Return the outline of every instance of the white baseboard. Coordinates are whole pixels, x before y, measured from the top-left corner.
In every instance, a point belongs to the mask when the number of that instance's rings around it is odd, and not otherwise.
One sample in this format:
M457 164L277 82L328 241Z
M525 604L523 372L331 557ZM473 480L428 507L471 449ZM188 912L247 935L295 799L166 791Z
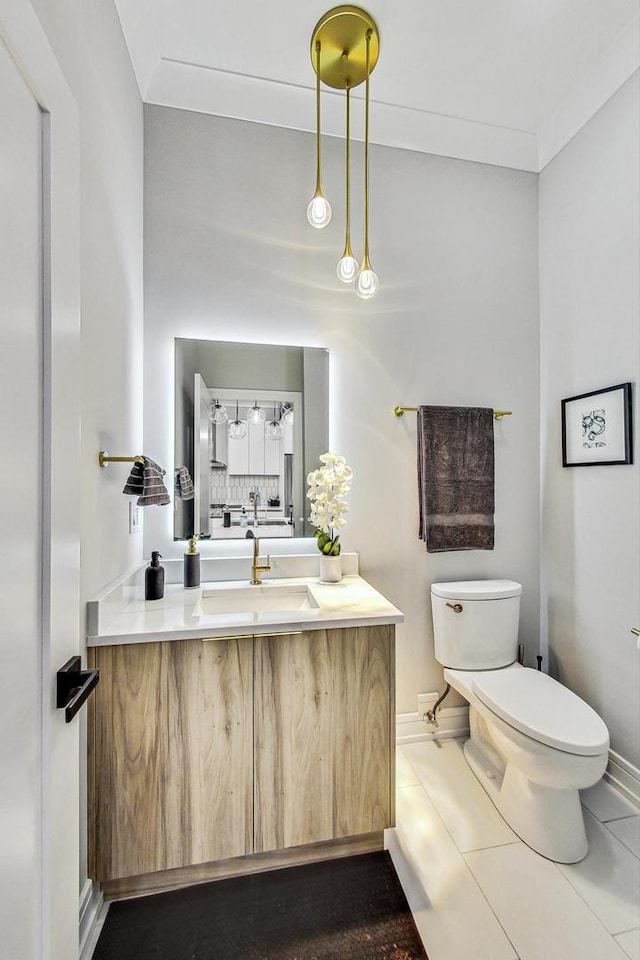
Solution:
M419 696L419 709L416 713L397 714L396 719L396 745L427 740L469 736L468 706L440 707L437 712L438 728L424 721L424 713L433 706L438 694L425 694ZM640 770L616 752L610 749L608 765L603 778L640 809Z
M614 751L610 750L608 765L604 775L605 779L636 806L640 808L640 770Z
M79 939L80 947L79 960L91 960L101 930L108 911L108 904L105 904L100 886L91 879L87 879L81 892L79 910Z
M424 719L424 713L433 706L437 698L437 693L419 696L419 711L414 713L398 714L396 718L396 744L403 744L425 740L442 739L454 737L462 737L469 734L468 706L440 707L437 712L437 718L438 726L427 723Z

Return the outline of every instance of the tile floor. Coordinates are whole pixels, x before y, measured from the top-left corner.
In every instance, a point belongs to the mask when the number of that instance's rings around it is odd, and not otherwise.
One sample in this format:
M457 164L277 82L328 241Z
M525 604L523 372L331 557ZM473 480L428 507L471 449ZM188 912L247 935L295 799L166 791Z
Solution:
M388 845L430 959L434 960L640 960L640 812L605 781L582 793L590 850L584 861L575 865L558 865L531 851L506 825L466 764L460 740L416 742L397 748L397 793L396 830L388 832Z

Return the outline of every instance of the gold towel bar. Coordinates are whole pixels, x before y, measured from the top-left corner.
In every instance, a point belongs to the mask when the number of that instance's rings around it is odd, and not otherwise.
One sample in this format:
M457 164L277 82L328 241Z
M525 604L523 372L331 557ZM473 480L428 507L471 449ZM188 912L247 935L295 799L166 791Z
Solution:
M419 408L415 406L394 406L393 412L396 417L401 417L406 411L417 411ZM494 409L494 418L498 420L502 419L504 416L513 415L511 410Z
M138 455L131 457L110 456L106 451L100 451L98 459L100 467L106 468L109 462L143 462L144 458L142 456Z

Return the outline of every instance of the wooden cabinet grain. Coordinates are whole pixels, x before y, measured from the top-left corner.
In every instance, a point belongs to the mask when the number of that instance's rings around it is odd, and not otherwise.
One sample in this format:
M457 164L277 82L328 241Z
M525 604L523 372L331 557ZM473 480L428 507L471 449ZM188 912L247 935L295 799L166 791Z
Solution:
M394 769L394 628L390 625L227 639L167 641L91 648L92 663L101 669L101 682L90 712L90 793L93 798L90 843L94 876L102 882L335 840L382 833L393 821Z
M393 715L391 626L376 626L256 638L255 659L255 850L264 851L383 830L392 822L392 727Z
M96 879L106 880L243 855L253 851L253 822L251 804L253 773L253 661L251 639L234 639L207 643L197 640L144 643L93 648L95 665L101 669L101 679L93 704L93 743L90 752L90 779L94 813L92 850Z

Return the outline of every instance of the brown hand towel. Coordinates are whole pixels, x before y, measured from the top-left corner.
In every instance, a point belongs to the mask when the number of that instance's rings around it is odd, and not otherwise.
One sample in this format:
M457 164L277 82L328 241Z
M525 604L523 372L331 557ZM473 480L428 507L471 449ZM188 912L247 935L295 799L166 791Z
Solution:
M494 465L493 409L485 408L420 406L417 413L418 477L420 516L419 538L425 540L427 552L469 550L492 550L494 546Z

